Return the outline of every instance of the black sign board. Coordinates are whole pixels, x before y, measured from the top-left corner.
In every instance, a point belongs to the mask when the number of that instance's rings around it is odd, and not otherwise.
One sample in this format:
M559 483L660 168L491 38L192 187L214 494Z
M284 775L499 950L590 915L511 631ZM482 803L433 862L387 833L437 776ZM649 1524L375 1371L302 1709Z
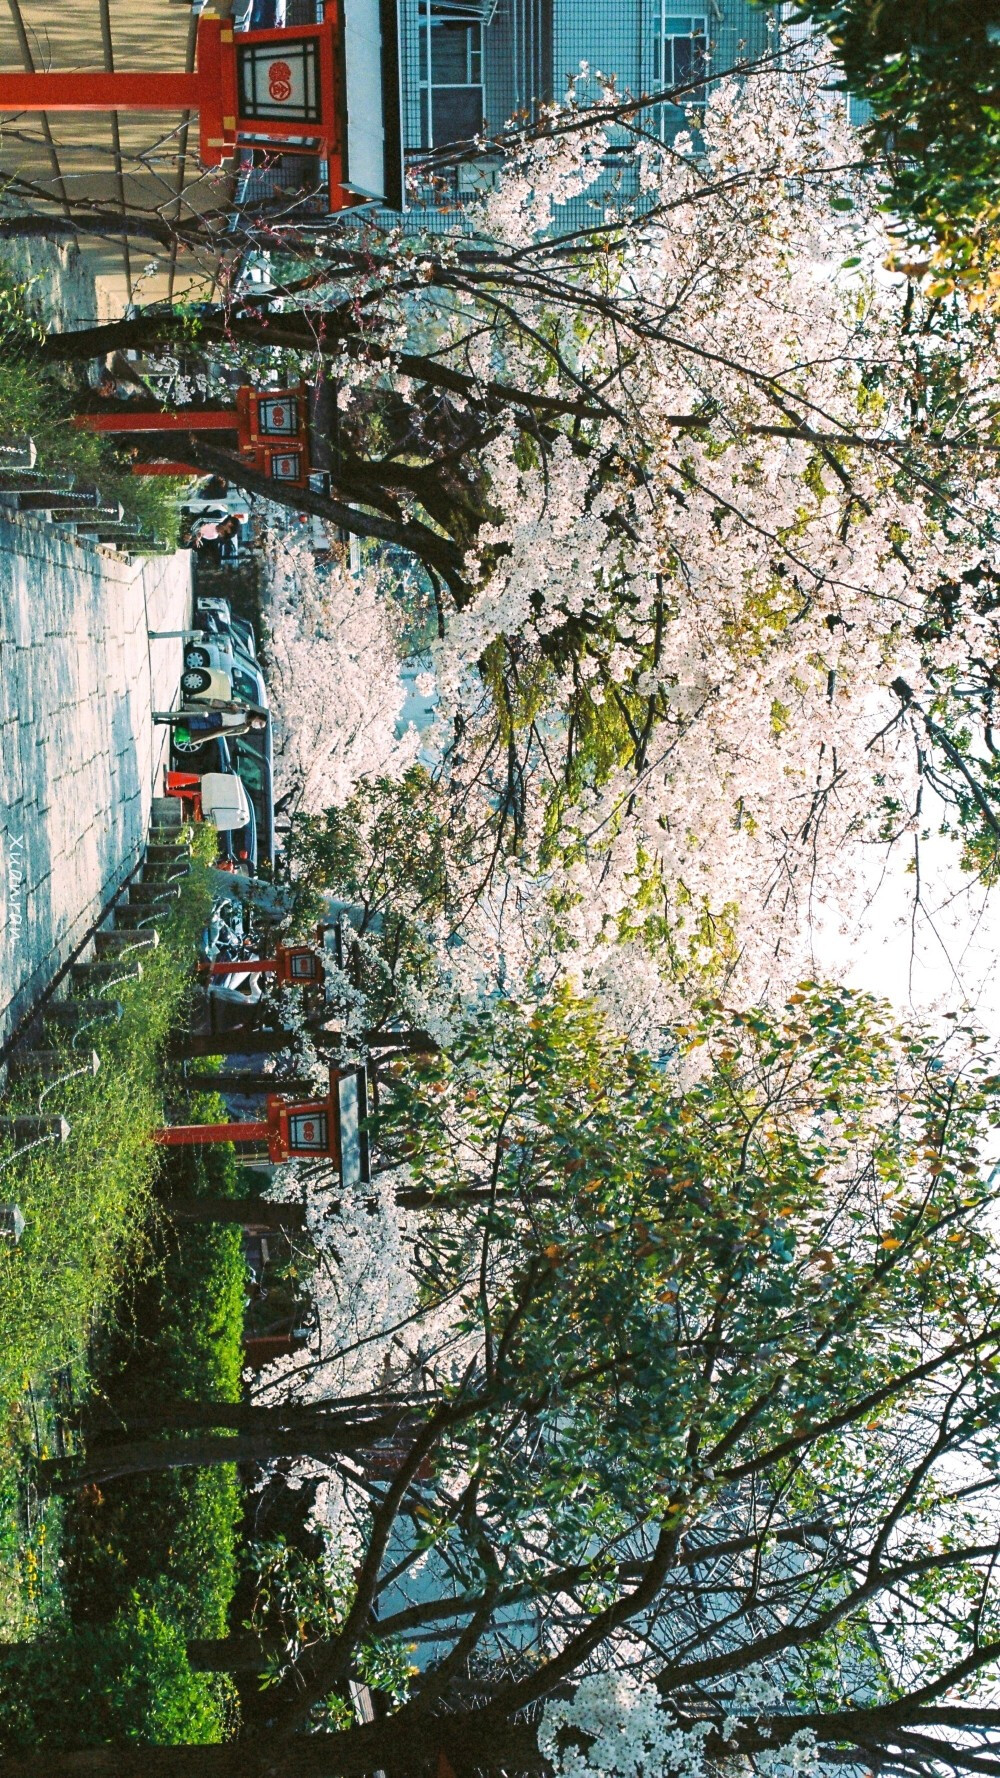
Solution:
M336 1099L338 1114L341 1180L344 1186L354 1186L371 1181L370 1146L367 1132L364 1126L368 1116L367 1069L361 1067L339 1077L336 1083Z

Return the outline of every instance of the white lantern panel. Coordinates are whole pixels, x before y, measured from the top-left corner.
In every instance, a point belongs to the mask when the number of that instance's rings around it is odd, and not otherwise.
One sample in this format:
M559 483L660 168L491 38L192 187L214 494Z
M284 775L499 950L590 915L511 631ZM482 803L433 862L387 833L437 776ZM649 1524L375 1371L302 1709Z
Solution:
M293 123L317 123L322 122L318 46L315 38L303 38L283 43L241 45L238 50L238 74L241 118L249 122L271 120Z

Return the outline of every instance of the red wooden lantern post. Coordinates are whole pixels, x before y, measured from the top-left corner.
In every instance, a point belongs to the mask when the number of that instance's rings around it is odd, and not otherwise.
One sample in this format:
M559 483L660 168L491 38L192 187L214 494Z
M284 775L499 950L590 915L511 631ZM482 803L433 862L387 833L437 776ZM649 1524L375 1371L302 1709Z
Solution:
M236 33L230 21L203 11L198 22L195 65L193 72L80 71L0 72L0 112L131 112L190 111L199 113L199 151L202 166L213 167L232 157L239 145L295 154L313 154L328 163L330 211L348 208L356 199L346 188L346 96L344 88L343 19L339 0L327 0L322 23Z
M280 985L297 986L322 985L325 979L325 969L315 947L307 944L290 946L278 943L273 957L260 959L256 958L236 961L219 960L201 965L201 973L211 978L229 976L239 969L256 973L274 973ZM317 929L317 943L324 943L324 927Z
M368 1114L367 1071L362 1067L340 1070L329 1068L329 1093L323 1099L291 1103L277 1095L267 1095L265 1120L204 1125L173 1125L155 1131L155 1141L165 1147L236 1141L267 1141L269 1160L276 1165L290 1159L331 1159L338 1165L344 1186L370 1182L370 1161L368 1137L362 1126Z
M76 416L75 424L82 429L119 435L192 434L223 431L237 434L240 454L261 473L285 484L307 487L311 470L307 417L308 395L304 384L293 390L259 392L244 386L237 391L235 406L212 409L177 408L154 411L93 412ZM134 463L134 474L188 474L192 466L178 460Z

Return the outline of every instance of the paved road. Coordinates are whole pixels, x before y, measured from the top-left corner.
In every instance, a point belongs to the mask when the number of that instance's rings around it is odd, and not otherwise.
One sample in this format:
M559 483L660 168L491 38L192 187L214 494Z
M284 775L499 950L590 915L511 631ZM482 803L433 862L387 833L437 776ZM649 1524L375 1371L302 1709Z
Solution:
M0 515L0 1044L5 1040L135 862L148 822L150 801L162 766L165 730L152 728L150 710L171 705L180 670L181 643L147 641L147 630L180 628L190 621L190 558L186 553L131 562L74 542L35 519Z

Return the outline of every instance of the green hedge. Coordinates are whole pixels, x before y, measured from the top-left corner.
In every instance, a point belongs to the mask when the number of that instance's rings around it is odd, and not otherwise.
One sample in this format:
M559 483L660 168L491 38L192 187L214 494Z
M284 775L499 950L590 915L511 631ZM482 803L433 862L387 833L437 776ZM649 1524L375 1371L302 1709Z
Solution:
M63 1626L36 1641L5 1651L0 1661L0 1749L8 1753L48 1747L64 1751L137 1741L156 1745L216 1743L226 1738L233 1718L232 1689L225 1679L191 1672L182 1632L154 1607L137 1597L108 1624L97 1626Z
M124 1479L74 1501L68 1511L64 1548L67 1598L75 1620L107 1620L126 1607L132 1592L156 1587L160 1606L188 1637L224 1636L237 1577L237 1543L243 1500L234 1465L202 1471L186 1469ZM103 1339L93 1358L93 1384L115 1409L180 1399L240 1399L245 1277L241 1230L230 1225L162 1223L157 1228L158 1262L155 1275L137 1294L126 1322ZM163 1196L236 1196L239 1171L229 1146L167 1153L158 1183ZM193 1122L225 1118L220 1100L201 1097L185 1109Z

